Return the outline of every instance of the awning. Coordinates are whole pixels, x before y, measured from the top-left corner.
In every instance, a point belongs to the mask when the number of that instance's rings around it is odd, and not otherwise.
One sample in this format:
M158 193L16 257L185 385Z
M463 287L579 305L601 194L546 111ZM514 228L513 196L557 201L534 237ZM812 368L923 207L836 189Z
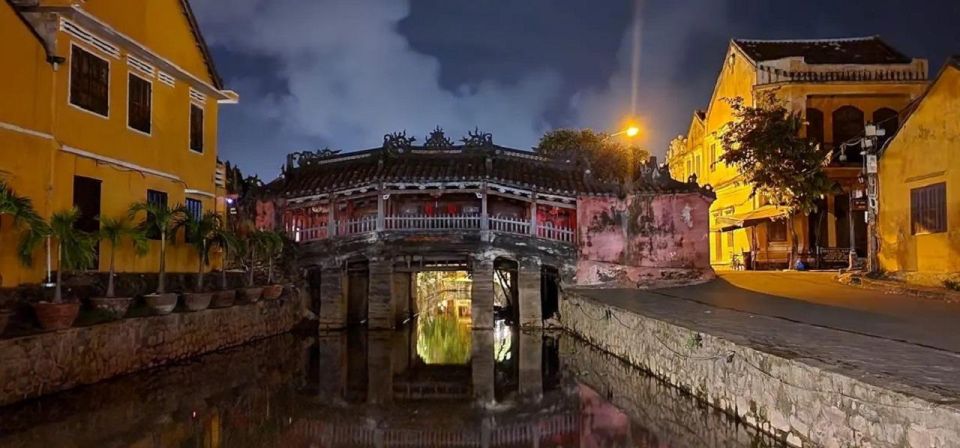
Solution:
M720 231L724 232L741 228L750 227L765 222L784 217L787 215L787 209L771 205L767 205L751 211L729 216L718 217L717 219L721 226Z

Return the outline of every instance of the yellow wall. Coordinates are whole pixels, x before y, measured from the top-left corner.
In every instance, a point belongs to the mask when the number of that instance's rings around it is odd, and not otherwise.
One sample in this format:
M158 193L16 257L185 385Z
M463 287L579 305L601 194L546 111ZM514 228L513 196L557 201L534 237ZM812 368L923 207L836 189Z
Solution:
M214 210L218 200L201 193L185 193L188 189L223 196L213 182L217 161L217 92L210 92L211 77L178 0L159 0L147 2L120 2L93 0L83 3L83 8L108 26L138 41L139 45L186 70L202 83L168 69L163 71L177 78L173 88L152 77L152 130L149 136L127 128L127 78L131 70L125 56L134 51L143 60L142 49L126 47L106 31L89 26L86 30L122 49L119 59L102 52L62 31L56 33L55 54L67 59L55 70L47 61L42 45L5 2L0 7L0 56L19 69L0 72L0 125L0 173L18 194L29 196L43 217L72 206L74 175L101 179L101 211L104 216L123 217L131 203L145 200L147 188L167 192L170 206L185 202L186 197L201 200L205 211ZM110 62L109 116L103 117L69 104L71 45L78 45ZM32 268L21 267L12 251L18 237L5 218L0 233L0 270L3 287L42 280L45 272L45 252L39 249ZM189 150L190 87L207 92L204 108L204 153ZM117 269L122 272L153 272L159 267L159 242L154 242L147 257L136 258L128 244L117 252ZM170 272L193 272L198 266L196 255L180 236L168 249L167 267ZM108 268L109 248L101 247L100 270ZM93 157L75 155L77 151L92 153ZM135 166L121 166L110 159ZM163 173L157 175L138 168Z
M882 155L879 170L879 210L878 231L880 238L879 260L882 270L891 271L930 273L955 273L960 271L960 66L948 65ZM943 233L912 235L910 219L910 189L946 182L947 210L947 231Z
M926 85L924 81L789 83L758 85L757 66L732 43L723 60L719 76L707 110L702 130L692 125L687 137L688 151L671 158L671 173L676 179L685 180L691 173L685 168L690 161L700 184L709 184L716 190L717 200L711 205L711 259L717 269L731 266L732 255L749 251L754 232L760 247L766 247L766 232L763 224L754 229L741 229L733 231L733 247L729 245L728 236L719 230L724 223L718 217L739 215L756 209L760 205L758 198L751 198L751 186L744 184L738 169L714 161L724 153L721 138L727 124L735 119L726 99L742 97L748 105L752 105L760 92L770 91L793 110L803 113L807 107L816 107L824 113L825 139L829 142L832 137L832 111L844 105L853 105L865 112L865 121L872 121L872 113L883 106L900 111L922 93ZM794 224L800 240L798 245L801 249L807 245L805 235L808 225L805 217L796 217Z

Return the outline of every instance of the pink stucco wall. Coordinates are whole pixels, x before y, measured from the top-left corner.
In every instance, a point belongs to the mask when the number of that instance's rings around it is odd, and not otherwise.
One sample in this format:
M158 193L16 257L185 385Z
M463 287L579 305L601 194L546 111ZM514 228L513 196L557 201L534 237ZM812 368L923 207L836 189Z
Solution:
M623 198L593 197L585 196L578 198L579 255L576 280L578 285L595 285L640 287L692 281L713 277L709 256L709 208L713 199L698 193L678 194L640 194Z

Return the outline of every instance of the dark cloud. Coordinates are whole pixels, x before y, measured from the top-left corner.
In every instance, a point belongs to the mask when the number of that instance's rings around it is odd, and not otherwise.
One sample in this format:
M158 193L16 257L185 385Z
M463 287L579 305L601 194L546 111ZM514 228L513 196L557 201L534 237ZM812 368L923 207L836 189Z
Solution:
M193 0L204 30L229 86L241 92L242 104L222 108L220 139L221 156L268 177L275 174L286 153L305 148L328 146L349 150L377 146L384 132L407 129L420 137L439 123L455 136L477 125L493 132L498 143L523 148L531 147L545 128L581 125L610 130L630 111L633 4L640 4L641 47L637 112L648 125L650 151L661 155L668 139L686 130L692 110L707 103L726 46L732 37L767 38L819 38L880 34L909 55L929 58L934 71L950 53L960 53L960 2L953 0L900 0L783 2L763 0L541 0L495 1L437 0Z

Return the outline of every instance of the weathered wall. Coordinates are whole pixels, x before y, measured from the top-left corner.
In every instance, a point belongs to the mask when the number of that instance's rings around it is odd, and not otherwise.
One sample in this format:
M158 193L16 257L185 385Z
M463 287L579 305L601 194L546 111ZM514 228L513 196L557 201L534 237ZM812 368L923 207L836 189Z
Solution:
M0 405L103 380L111 377L173 362L265 337L288 332L301 320L301 307L299 298L287 296L279 301L267 301L221 309L214 309L193 313L177 313L168 315L126 319L114 322L0 341Z
M879 170L879 202L878 231L880 239L879 250L879 261L883 270L897 272L914 272L915 280L937 284L950 273L960 273L960 198L960 72L960 59L947 66L881 156ZM945 183L946 197L946 232L913 232L911 218L911 190Z
M709 256L708 233L709 229L708 212L712 199L698 193L681 194L641 194L629 196L623 199L608 197L579 197L578 204L579 255L577 265L576 282L580 285L644 286L666 281L689 280L712 277Z
M940 404L877 386L811 365L810 360L793 360L761 351L723 339L593 301L570 293L560 302L564 328L606 351L652 373L672 385L689 392L715 407L742 418L748 423L797 446L948 447L960 440L960 407L946 402Z

